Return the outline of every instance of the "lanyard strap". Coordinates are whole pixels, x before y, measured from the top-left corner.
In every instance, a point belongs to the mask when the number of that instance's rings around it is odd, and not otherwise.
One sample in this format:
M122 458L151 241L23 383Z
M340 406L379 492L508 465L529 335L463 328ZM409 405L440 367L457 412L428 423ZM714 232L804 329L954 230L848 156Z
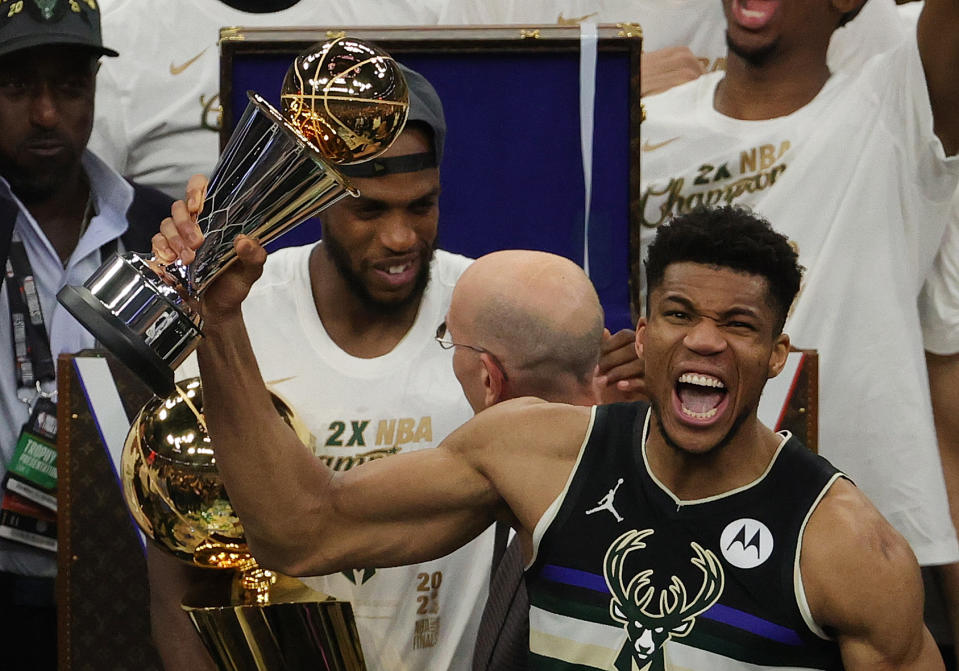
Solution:
M8 295L15 365L15 378L19 389L34 389L37 383L55 380L55 370L35 280L24 245L15 232L11 242L6 268L5 282Z

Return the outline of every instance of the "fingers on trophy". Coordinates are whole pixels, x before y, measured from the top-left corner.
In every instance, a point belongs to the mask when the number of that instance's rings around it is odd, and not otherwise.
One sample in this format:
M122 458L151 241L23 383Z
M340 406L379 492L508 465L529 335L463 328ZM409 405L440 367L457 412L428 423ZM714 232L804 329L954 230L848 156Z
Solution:
M205 239L189 265L177 261L169 265L138 253L113 254L82 286L66 286L58 293L58 301L111 352L143 379L158 396L174 393L173 371L197 346L202 336L202 319L197 307L201 293L236 257L232 241L240 233L266 244L344 197L359 194L336 166L370 160L386 151L404 127L408 106L408 88L398 64L385 52L365 42L345 37L314 46L298 56L286 74L281 93L281 114L260 95L249 91L249 103L212 173L198 223Z

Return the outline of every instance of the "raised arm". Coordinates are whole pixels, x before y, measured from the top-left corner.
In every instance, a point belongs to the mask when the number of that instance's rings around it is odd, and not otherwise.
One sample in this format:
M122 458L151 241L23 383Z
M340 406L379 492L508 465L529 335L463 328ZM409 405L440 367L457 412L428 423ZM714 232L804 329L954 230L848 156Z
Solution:
M348 471L333 472L313 455L275 411L257 365L239 307L261 271L267 253L254 241L243 237L236 242L238 261L203 294L204 339L198 351L207 426L217 450L217 466L244 527L250 547L261 564L291 575L325 574L355 566L391 566L439 557L464 544L499 517L529 531L564 484L588 425L590 410L520 398L483 413L450 436L439 447L372 461ZM200 241L194 229L192 208L180 203L154 239L154 252L165 263L177 256L188 262ZM566 423L568 440L559 440L555 431ZM526 491L527 483L542 482L535 496Z
M860 491L847 481L841 480L834 484L812 516L803 539L800 564L803 582L811 612L818 625L838 640L845 668L849 671L942 671L944 666L936 644L923 622L923 588L918 565L909 545L878 512Z
M408 564L441 557L466 543L497 519L507 521L528 536L545 509L562 488L588 424L588 409L520 398L486 410L449 436L439 447L378 459L342 472L331 471L306 448L274 410L260 376L241 319L223 320L205 329L206 337L199 351L207 424L215 445L229 445L217 453L218 466L234 506L243 523L250 547L261 563L292 575L325 574L355 566L388 566ZM550 440L564 424L571 428L558 434L570 438ZM536 483L535 495L528 490Z
M959 151L959 80L956 74L959 70L959 0L925 0L925 5L919 19L917 33L919 48L924 68L934 117L935 130L949 156Z

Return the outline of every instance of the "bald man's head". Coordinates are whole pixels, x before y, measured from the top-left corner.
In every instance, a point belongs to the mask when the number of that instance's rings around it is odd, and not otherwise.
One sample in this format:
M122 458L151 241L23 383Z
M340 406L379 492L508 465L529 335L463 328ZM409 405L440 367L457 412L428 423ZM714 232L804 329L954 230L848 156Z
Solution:
M476 260L462 275L455 288L448 315L448 327L453 340L485 349L501 361L509 379L507 397L530 395L561 402L584 402L599 356L604 325L603 311L593 285L579 266L564 257L537 251L509 250L491 253ZM477 408L477 391L466 388L476 379L464 381L463 376L468 376L470 365L458 366L457 374L473 407Z

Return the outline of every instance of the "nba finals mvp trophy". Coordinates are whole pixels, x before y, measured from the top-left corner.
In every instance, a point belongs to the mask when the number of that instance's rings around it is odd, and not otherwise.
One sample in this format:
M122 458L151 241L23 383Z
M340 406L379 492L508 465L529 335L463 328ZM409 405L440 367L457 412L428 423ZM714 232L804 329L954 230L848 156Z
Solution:
M178 261L168 267L138 253L114 254L81 286L66 286L58 293L58 301L109 350L138 375L161 397L174 393L173 371L197 346L203 331L197 304L204 289L235 259L233 240L241 232L265 244L347 195L359 195L334 166L368 160L386 151L405 125L408 103L408 88L397 63L382 50L352 38L342 38L314 46L297 57L287 74L282 89L282 116L256 93L249 93L250 102L212 173L199 222L205 240L188 266Z
M144 406L130 428L120 464L125 499L138 526L158 547L194 565L213 569L209 587L224 585L219 576L230 578L229 595L206 589L187 596L183 605L216 663L225 671L275 671L280 670L363 671L365 667L350 603L328 599L294 579L259 567L247 549L243 531L216 470L214 448L206 431L200 382L197 378L173 384L173 370L196 348L203 333L198 304L203 291L235 258L233 239L241 232L265 244L345 196L358 194L334 166L371 159L385 151L404 127L408 105L408 90L398 64L383 51L354 39L342 38L315 46L297 57L287 74L282 88L282 115L255 93L211 176L199 224L206 238L192 263L165 265L136 253L113 255L83 286L63 288L57 298L109 350L150 385L156 396ZM304 440L308 436L290 408L273 394L276 409Z

